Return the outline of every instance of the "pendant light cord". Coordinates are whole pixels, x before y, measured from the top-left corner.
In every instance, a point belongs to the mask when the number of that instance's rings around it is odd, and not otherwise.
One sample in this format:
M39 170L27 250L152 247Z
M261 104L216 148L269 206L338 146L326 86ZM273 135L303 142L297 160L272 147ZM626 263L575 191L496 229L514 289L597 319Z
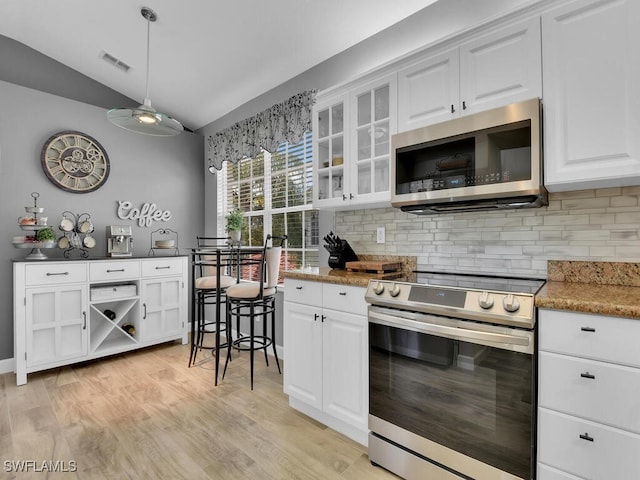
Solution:
M151 24L150 16L146 16L147 22L147 44L146 67L146 84L145 103L147 103L149 99L149 76L150 54L150 22Z

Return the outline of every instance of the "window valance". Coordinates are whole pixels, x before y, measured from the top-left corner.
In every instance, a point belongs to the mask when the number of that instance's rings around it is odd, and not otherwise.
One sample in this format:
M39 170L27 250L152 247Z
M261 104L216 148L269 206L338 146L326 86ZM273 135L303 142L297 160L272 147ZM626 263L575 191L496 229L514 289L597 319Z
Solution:
M208 137L209 151L209 167L220 170L224 161L235 163L243 158L256 156L263 149L271 153L275 152L278 146L284 141L295 143L300 141L305 131L310 131L312 120L311 110L315 101L316 89L300 93L257 114Z

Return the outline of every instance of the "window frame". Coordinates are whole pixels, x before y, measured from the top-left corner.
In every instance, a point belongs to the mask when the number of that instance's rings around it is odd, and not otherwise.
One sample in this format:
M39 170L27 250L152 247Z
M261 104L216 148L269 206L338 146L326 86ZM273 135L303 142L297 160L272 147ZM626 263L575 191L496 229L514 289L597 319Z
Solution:
M255 158L245 158L236 163L224 162L221 170L217 172L217 218L216 222L217 232L225 232L225 215L233 208L242 205L249 205L249 211L242 210L248 221L243 234L243 240L252 240L253 246L259 246L254 239L245 237L245 232L251 235L252 226L251 217L262 217L262 238L259 245L263 245L266 234L273 234L273 216L284 214L284 226L286 235L288 226L287 213L301 213L301 247L290 247L286 241L283 251L284 260L280 270L317 266L319 252L318 211L313 209L313 161L311 132L306 131L300 143L291 145L286 142L281 143L275 153L272 154L264 150ZM292 172L301 170L305 191L303 204L288 206L289 200L288 194L290 182L287 182L284 199L285 207L273 207L272 173L273 159L285 154L284 168L274 173L284 172L285 178ZM239 196L238 205L231 206L229 191L229 168L238 168L235 179L239 194L243 191L242 184L252 185L256 180L262 181L263 203L262 208L254 209L255 198L252 193L248 203ZM290 153L302 149L304 161L301 167L291 167L288 160ZM254 175L254 163L260 156L263 166L261 175ZM241 174L242 162L251 164L249 176L244 178ZM289 252L300 258L300 265L291 266ZM312 233L306 234L307 222L311 222ZM316 217L315 224L313 218L308 219L309 215ZM251 192L251 188L244 190Z

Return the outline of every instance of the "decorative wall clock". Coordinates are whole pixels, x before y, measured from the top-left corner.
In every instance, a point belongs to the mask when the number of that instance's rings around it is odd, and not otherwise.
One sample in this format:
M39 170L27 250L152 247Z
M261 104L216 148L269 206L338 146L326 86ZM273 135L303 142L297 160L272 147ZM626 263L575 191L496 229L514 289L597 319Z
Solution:
M106 152L99 142L90 136L76 131L65 131L54 134L44 144L41 155L41 164L46 175L53 184L66 191L74 193L86 193L99 189L106 181L110 171L110 163Z

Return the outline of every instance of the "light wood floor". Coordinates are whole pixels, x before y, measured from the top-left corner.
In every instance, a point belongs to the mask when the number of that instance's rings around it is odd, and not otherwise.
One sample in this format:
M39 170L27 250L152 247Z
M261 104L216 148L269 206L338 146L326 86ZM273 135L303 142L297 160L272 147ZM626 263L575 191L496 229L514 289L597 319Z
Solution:
M87 363L31 374L26 385L17 387L14 374L0 375L0 478L147 479L318 479L370 480L397 479L394 475L370 464L364 447L288 407L288 397L282 392L282 379L273 363L267 368L262 357L256 356L255 389L250 391L248 373L248 355L244 352L232 361L224 381L214 388L212 362L187 369L188 346L173 343ZM39 472L32 465L30 473L14 473L7 471L7 461L35 461ZM42 469L57 462L69 470L71 460L78 466L75 473L42 473Z

